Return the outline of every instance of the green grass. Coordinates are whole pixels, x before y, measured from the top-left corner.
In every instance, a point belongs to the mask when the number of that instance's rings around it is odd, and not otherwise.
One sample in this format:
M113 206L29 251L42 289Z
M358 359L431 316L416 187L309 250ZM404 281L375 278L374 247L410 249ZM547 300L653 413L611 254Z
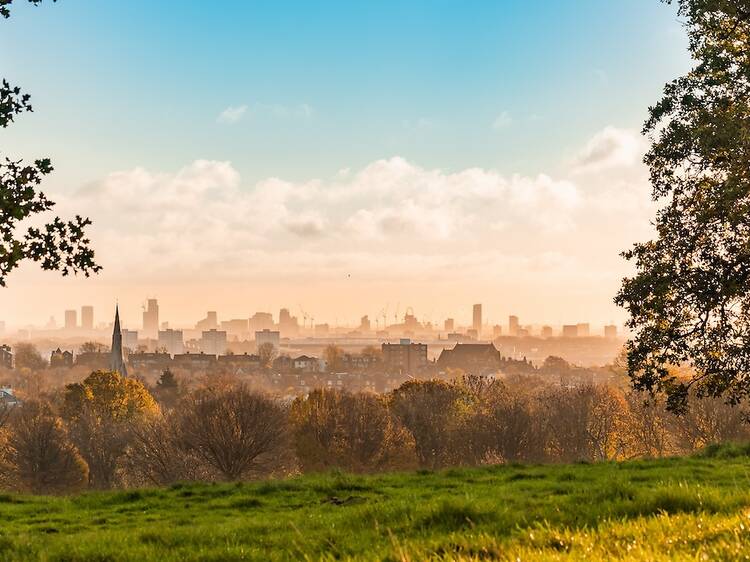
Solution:
M331 559L394 560L556 560L560 559L613 560L733 560L750 558L750 462L746 449L725 446L691 458L616 463L551 466L504 466L362 477L333 473L272 482L213 485L183 484L169 488L86 494L59 498L0 495L0 560L101 561L138 560L278 560Z

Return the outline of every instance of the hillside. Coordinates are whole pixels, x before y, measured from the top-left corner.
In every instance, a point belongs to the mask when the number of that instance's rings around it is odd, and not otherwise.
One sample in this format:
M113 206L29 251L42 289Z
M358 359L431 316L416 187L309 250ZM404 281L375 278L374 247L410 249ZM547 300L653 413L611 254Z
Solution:
M726 446L701 457L593 465L508 466L358 477L338 473L261 483L175 485L168 489L85 494L68 498L0 495L0 560L112 561L119 560L268 560L338 558L406 560L437 559L609 559L650 560L682 558L715 560L750 557L750 464L744 451Z

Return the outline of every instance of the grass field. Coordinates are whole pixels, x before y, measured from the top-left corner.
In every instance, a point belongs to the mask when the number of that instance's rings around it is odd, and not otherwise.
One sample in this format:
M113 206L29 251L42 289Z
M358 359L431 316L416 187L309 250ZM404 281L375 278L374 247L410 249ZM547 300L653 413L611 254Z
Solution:
M551 466L508 466L361 477L342 474L326 474L273 482L212 485L176 485L171 488L88 494L60 498L0 495L0 560L106 561L111 560L250 560L348 559L379 560L467 559L532 560L584 559L660 560L664 559L731 560L750 558L750 458L745 450L726 446L699 457L622 463Z

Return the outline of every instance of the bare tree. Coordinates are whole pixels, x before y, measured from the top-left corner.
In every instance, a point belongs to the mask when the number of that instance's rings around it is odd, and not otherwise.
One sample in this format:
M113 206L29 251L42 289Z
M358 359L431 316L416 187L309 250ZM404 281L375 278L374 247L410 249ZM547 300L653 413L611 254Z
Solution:
M258 348L258 354L260 361L261 367L266 369L271 367L272 364L277 355L276 347L270 342L262 343Z
M173 422L174 416L164 418L160 417L148 423L142 423L133 428L129 445L125 457L125 465L128 481L133 484L144 485L164 486L180 481L213 480L211 472L197 457L182 446L179 433Z
M40 494L45 493L60 493L82 489L86 485L88 477L88 466L71 442L61 420L52 411L48 404L34 401L26 402L13 417L11 430L7 439L5 459L7 481L5 485L17 490Z
M180 414L178 428L182 447L195 455L218 472L224 480L234 480L266 474L279 467L286 443L287 430L285 410L274 400L240 385L233 388L214 389L210 388L198 390L189 396L179 408Z

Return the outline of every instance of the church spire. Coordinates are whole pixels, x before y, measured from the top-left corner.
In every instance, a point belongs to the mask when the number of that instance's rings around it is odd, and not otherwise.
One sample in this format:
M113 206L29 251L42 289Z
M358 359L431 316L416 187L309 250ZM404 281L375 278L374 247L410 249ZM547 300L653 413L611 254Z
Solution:
M116 305L116 311L113 330L111 351L110 364L110 369L117 372L121 375L127 377L127 370L123 359L122 346L122 337L119 316L119 305Z

